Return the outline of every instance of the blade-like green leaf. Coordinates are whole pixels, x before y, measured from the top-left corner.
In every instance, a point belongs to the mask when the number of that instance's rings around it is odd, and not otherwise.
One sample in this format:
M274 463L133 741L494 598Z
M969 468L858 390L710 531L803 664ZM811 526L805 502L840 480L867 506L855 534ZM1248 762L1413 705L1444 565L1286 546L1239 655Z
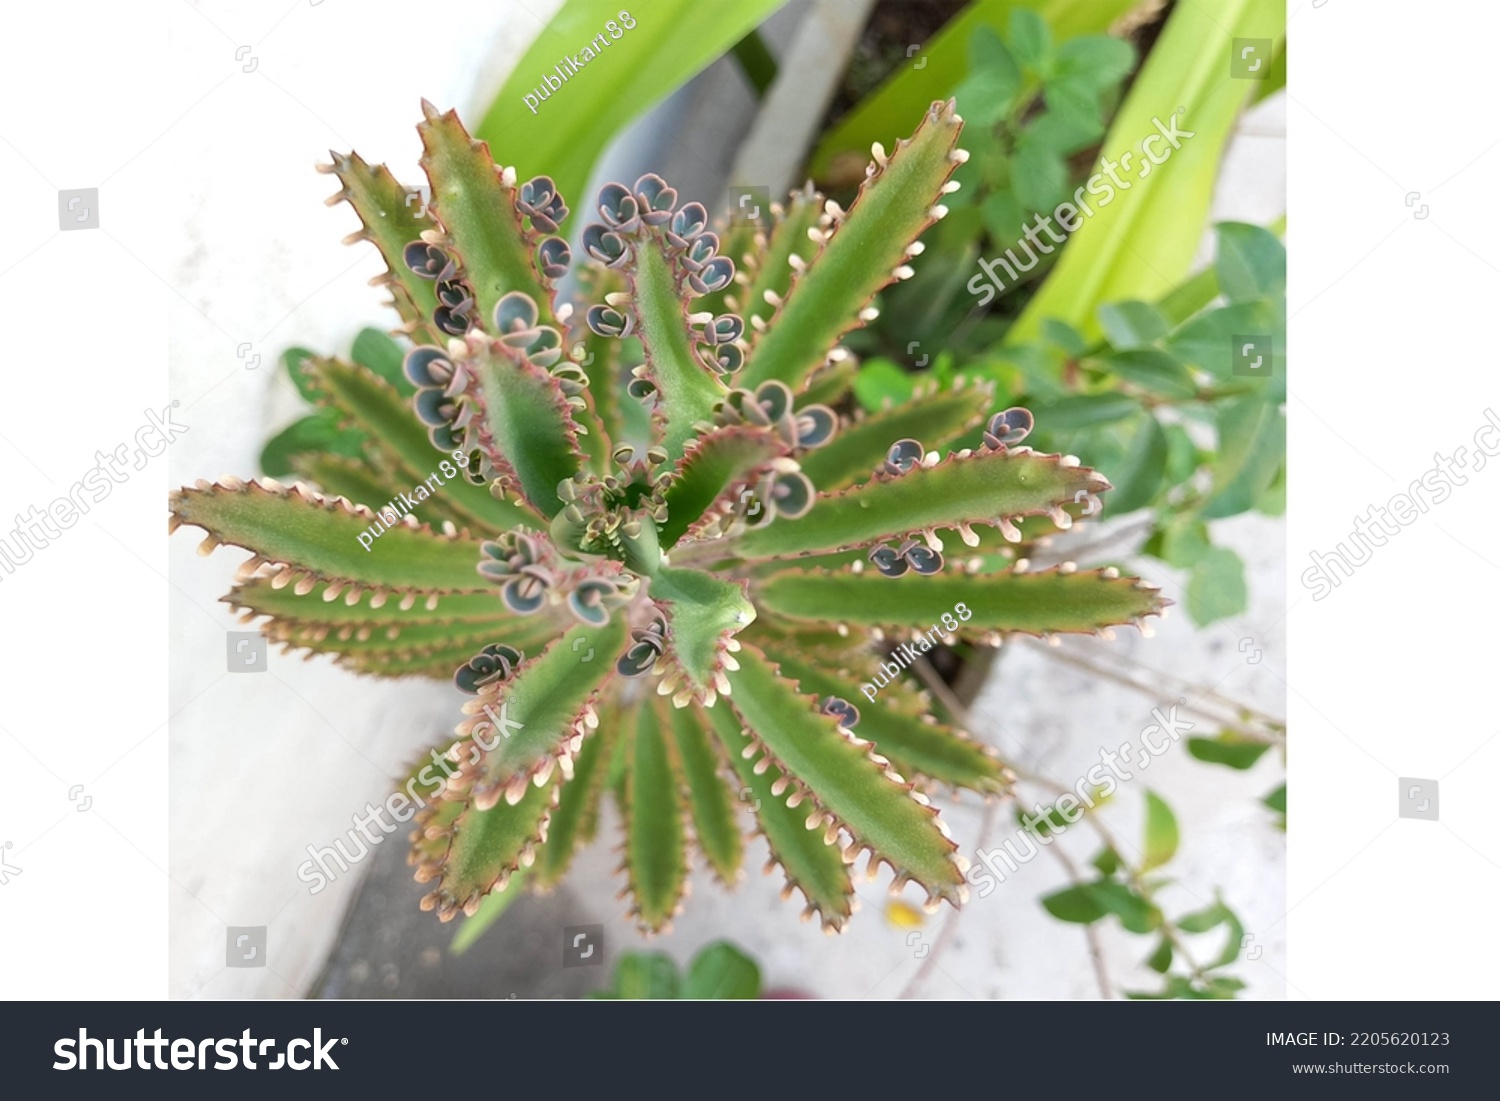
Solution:
M300 457L329 455L352 458L362 453L367 441L363 433L343 427L339 416L331 410L323 409L297 420L268 440L262 450L259 460L261 469L268 476L279 478L292 475Z
M330 586L320 582L307 594L298 594L291 585L276 589L269 578L257 578L235 586L222 601L235 609L275 617L337 626L342 624L393 626L421 623L462 623L519 624L523 619L508 612L493 591L442 595L432 594L432 607L420 596L404 609L399 600L386 600L378 607L372 606L373 594L367 599L362 593L352 606L345 599L346 591L341 585L330 600L327 596Z
M947 726L924 722L920 718L894 710L883 698L878 704L862 695L854 685L829 676L807 663L778 652L770 652L784 675L798 682L800 689L822 697L832 695L850 699L862 712L856 730L857 736L874 742L876 751L889 759L896 770L905 777L924 775L948 784L988 793L1005 790L1000 762L980 744Z
M833 441L799 459L803 471L820 491L829 492L868 480L874 470L881 466L891 445L901 438L915 438L933 449L978 425L994 402L994 387L982 383L935 394L864 417L855 423L842 427Z
M749 804L776 863L780 864L786 877L788 894L794 888L801 891L807 903L803 916L818 915L826 929L841 930L851 915L854 890L839 848L825 841L823 832L806 830L807 807L792 808L787 805L788 793L773 794L773 787L785 777L773 764L760 773L743 753L754 745L725 701L705 712L692 708L704 726L712 724L742 785L738 798Z
M882 168L862 184L857 199L804 270L794 278L783 303L754 344L740 384L753 386L775 378L798 390L810 370L820 365L841 335L864 322L859 315L878 291L893 280L895 271L907 262L907 249L935 219L933 212L943 195L942 188L960 161L954 152L962 125L950 102L933 102L912 138L899 141Z
M484 897L476 913L460 925L449 946L450 954L461 957L497 921L523 893L528 874L526 868L518 868L503 889L493 891Z
M816 227L824 209L824 198L809 186L792 193L770 234L763 252L752 250L746 256L753 267L745 272L748 284L739 303L739 311L747 326L753 326L753 317L767 322L775 312L775 305L765 297L768 291L778 298L786 295L791 283L794 270L789 259L795 255L806 263L818 249L807 233Z
M366 462L330 454L310 452L295 456L291 462L295 473L313 484L326 496L342 496L354 503L377 509L395 499L398 493L412 489L411 482L403 479L399 485ZM439 528L445 520L456 524L469 522L461 513L443 507L441 499L435 493L410 511L419 521Z
M357 538L374 524L374 516L294 488L253 482L228 489L224 486L186 487L173 493L169 504L176 523L194 524L210 534L203 547L226 543L245 548L272 562L289 564L291 577L307 575L317 580L341 580L372 588L444 593L489 591L490 585L477 571L481 541L465 535L447 536L422 528L398 524L373 537L368 551Z
M564 198L587 219L592 206L581 193L603 149L625 125L699 73L781 6L784 0L738 0L734 3L703 3L699 0L656 0L631 12L624 21L619 0L566 0L515 65L476 132L515 159L521 179L544 172L552 177ZM572 72L564 57L583 68Z
M1100 304L1126 299L1154 300L1173 288L1186 277L1202 233L1223 148L1256 81L1227 78L1226 69L1233 41L1238 38L1282 39L1287 9L1279 0L1224 0L1211 10L1200 4L1177 4L1147 57L1101 148L1113 164L1129 153L1137 165L1112 178L1129 186L1122 192L1103 175L1101 186L1085 195L1091 213L1070 238L1057 264L1006 335L1011 344L1038 339L1043 319L1054 318L1071 323L1091 339L1101 332L1095 316ZM1161 160L1143 171L1144 143L1156 135L1151 151ZM1162 135L1175 129L1178 136L1169 141Z
M644 930L659 931L676 912L686 884L687 866L686 844L678 781L667 750L659 697L654 697L629 710L634 719L631 754L626 786L627 797L622 811L626 827L625 864L635 905L634 912Z
M351 357L357 363L367 368L393 386L404 397L409 397L416 392L416 387L406 376L403 369L404 353L400 345L385 333L377 329L367 327L358 333L351 347Z
M672 708L669 728L688 796L697 842L712 869L721 881L731 885L737 880L743 858L743 839L735 819L733 791L720 775L720 758L709 741L699 715L693 710Z
M734 553L747 557L775 557L850 548L908 532L970 524L996 523L1002 518L1049 513L1080 495L1095 495L1108 487L1108 482L1086 466L1063 466L1059 457L1022 450L1003 453L989 450L964 457L953 455L934 467L919 467L899 476L885 476L830 496L819 496L808 514L795 520L780 519L747 533L734 545Z
M884 766L872 758L870 747L842 731L833 718L816 712L811 697L803 695L776 673L763 654L745 645L738 655L739 670L730 677L734 690L729 702L748 728L778 763L809 790L817 804L810 817L822 816L848 829L857 844L873 850L872 859L890 863L898 877L912 878L928 891L930 897L960 902L965 893L963 877L954 858L956 847L939 826L936 812L914 799L906 786L893 780Z
M875 91L868 95L824 135L810 162L809 173L817 180L835 180L843 185L857 182L872 141L891 141L890 120L912 118L934 100L951 96L970 72L970 41L976 27L984 26L1006 33L1013 10L1023 7L1032 8L1042 15L1058 40L1103 32L1138 4L1140 0L979 0L969 5L920 48L920 55L905 63Z

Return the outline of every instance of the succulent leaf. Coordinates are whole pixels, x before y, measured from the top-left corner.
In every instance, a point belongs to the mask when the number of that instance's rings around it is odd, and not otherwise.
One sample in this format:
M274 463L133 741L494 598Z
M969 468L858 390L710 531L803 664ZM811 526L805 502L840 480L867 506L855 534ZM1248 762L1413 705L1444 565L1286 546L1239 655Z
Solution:
M341 190L328 202L347 201L359 217L364 228L347 241L369 240L380 250L388 269L380 281L390 289L394 306L404 322L408 335L420 342L434 340L436 334L431 328L431 318L437 303L433 283L412 273L405 260L405 251L408 245L433 226L433 222L417 212L408 200L412 192L398 183L384 165L369 166L356 152L345 155L331 154L333 164L319 168L334 173L341 182Z
M936 394L862 418L842 428L834 440L800 460L802 470L822 492L830 492L868 480L874 471L881 467L893 442L903 438L940 442L956 438L979 424L993 400L993 387L979 384Z
M847 214L827 209L830 221L822 247L793 280L782 304L753 347L751 360L745 370L745 381L753 385L776 378L798 388L844 333L864 322L860 316L876 293L895 278L909 257L908 248L942 212L939 204L949 177L962 160L955 152L962 123L951 101L933 103L918 130L872 170Z
M986 746L971 739L958 730L900 712L884 699L877 705L862 707L857 733L860 738L873 741L876 752L888 758L893 766L902 776L924 776L950 785L986 793L999 793L1007 787L1000 762ZM825 674L807 662L778 651L773 655L784 675L798 683L801 691L828 694L849 691L848 682Z
M679 780L669 755L661 708L653 697L630 710L633 725L623 813L626 828L625 865L634 902L633 911L643 930L657 932L676 914L685 889L688 864Z
M779 864L787 881L782 898L788 898L794 889L802 893L807 905L802 914L804 921L817 914L826 932L840 932L852 914L855 895L848 867L841 849L826 839L823 831L806 829L807 808L789 805L801 795L795 790L787 794L792 778L773 763L754 761L756 743L746 734L738 717L723 704L708 710L704 725L711 725L724 747L741 784L739 798L750 805L760 831L770 847L771 859L766 871Z
M699 436L681 460L666 495L667 517L660 527L662 547L668 550L683 537L735 509L741 502L745 493L774 460L788 454L786 441L770 428L747 425L729 425Z
M487 324L501 298L511 291L520 291L539 304L542 324L555 325L549 288L539 279L533 261L531 235L523 227L517 203L518 191L495 166L486 143L472 139L453 110L440 114L431 104L423 103L425 119L418 127L424 150L421 163L430 183L431 206L462 264L475 297L475 313Z
M379 450L390 454L404 482L397 491L377 500L359 502L378 508L395 498L396 492L409 491L429 476L450 453L438 450L411 415L409 405L391 385L368 369L333 359L314 357L305 365L312 386L355 425L367 433ZM430 499L447 506L483 531L502 531L521 523L534 522L536 514L493 496L488 489L460 476L446 480ZM419 396L438 392L434 390L420 390Z
M956 631L970 638L991 631L1024 633L1038 636L1054 633L1092 633L1114 625L1137 623L1145 616L1160 615L1166 603L1155 588L1111 569L1071 572L1059 568L1034 573L1007 571L990 574L951 573L931 578L909 575L892 580L869 573L831 573L790 570L771 576L756 587L756 599L769 611L808 623L833 621L899 630L915 628L919 634L963 602L972 614Z
M696 841L715 875L726 885L733 885L739 877L744 851L743 838L735 818L735 790L724 779L721 751L710 742L702 715L695 709L672 708L668 725L677 766L685 783Z
M933 809L909 796L911 785L888 768L886 759L874 753L870 744L841 729L836 720L810 708L808 698L777 673L770 660L747 644L737 654L739 669L729 677L735 689L729 702L754 738L754 752L766 755L804 786L815 803L809 819L831 829L845 828L852 837L850 844L871 850L871 861L888 863L899 879L913 879L927 889L930 901L943 898L957 905L966 894L961 867L955 858L956 846L947 836Z
M418 525L395 524L379 535L379 554L364 550L358 538L375 521L375 512L319 495L300 486L284 487L272 481L244 483L232 478L230 485L203 484L174 491L170 501L174 522L194 525L209 533L199 551L206 554L221 543L243 547L268 562L285 564L277 579L284 585L295 581L310 588L317 581L339 581L368 589L438 593L483 591L488 585L474 568L479 559L479 541L468 535L444 535Z
M484 686L475 699L463 706L468 718L456 728L459 736L486 742L474 771L472 791L479 806L501 798L514 799L532 779L549 777L555 764L566 776L586 730L595 718L589 704L612 671L614 658L623 646L625 631L622 617L599 628L580 623L535 658L526 662L507 679Z
M664 423L660 441L671 460L680 458L697 422L710 419L714 404L726 395L727 389L694 353L686 310L673 268L658 242L648 239L636 250L634 270L627 272L630 283L630 307L637 332L646 351L645 377L655 386Z
M1109 489L1109 482L1088 467L1062 464L1060 456L1018 450L955 454L933 467L919 467L899 476L880 474L870 481L833 495L820 495L805 516L795 522L777 523L750 531L738 541L734 552L749 557L777 557L848 548L906 533L971 524L999 524L1018 516L1062 513L1062 504Z

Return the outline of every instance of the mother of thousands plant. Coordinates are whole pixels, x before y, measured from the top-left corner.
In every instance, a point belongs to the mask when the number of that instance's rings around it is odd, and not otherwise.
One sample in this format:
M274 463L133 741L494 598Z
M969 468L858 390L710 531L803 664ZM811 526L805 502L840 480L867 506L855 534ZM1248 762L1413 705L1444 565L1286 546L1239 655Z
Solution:
M944 215L962 122L950 101L933 103L916 132L887 155L878 144L857 201L846 211L806 188L776 208L770 229L735 228L721 241L701 203L685 202L657 175L601 188L578 284L596 301L579 312L557 290L572 258L557 229L568 210L545 175L520 184L455 117L424 104L422 164L431 185L428 209L416 212L390 172L349 153L327 166L364 225L351 239L374 242L390 269L381 277L413 343L400 373L312 355L297 365L298 384L338 420L340 447L297 457L302 482L204 480L171 495L172 522L204 529L203 553L225 542L252 551L227 599L272 639L372 675L449 677L469 696L444 778L426 771L410 859L440 918L471 912L523 866L539 889L558 883L576 849L594 834L602 791L611 788L624 820L624 871L642 929L664 928L684 897L690 836L720 881L737 880L744 850L735 808L749 806L776 862L831 932L853 912L850 867L860 855L927 890L929 907L966 898L965 863L925 793L940 785L1003 794L1012 777L988 748L934 719L922 694L894 680L863 716L846 698L876 677L886 639L930 648L921 632L963 601L973 613L956 635L994 643L1001 633L1100 632L1162 611L1155 588L1111 570L1026 572L1023 541L1094 512L1109 481L1074 458L1017 447L1033 423L1025 409L994 410L988 384L970 385L848 420L833 412L853 374L839 338L875 316L874 294L911 274L923 230ZM465 475L386 508L457 450ZM967 562L944 562L952 542L973 550ZM944 455L919 441L953 443L973 441Z

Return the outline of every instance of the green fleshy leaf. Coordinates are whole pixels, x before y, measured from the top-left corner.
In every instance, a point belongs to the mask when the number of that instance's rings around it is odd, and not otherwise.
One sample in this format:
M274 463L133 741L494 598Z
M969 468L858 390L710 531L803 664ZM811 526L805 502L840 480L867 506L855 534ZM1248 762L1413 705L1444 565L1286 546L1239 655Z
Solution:
M744 856L743 839L735 819L733 791L720 775L718 754L709 741L700 716L689 710L673 708L669 727L688 795L697 843L715 874L726 884L734 884Z
M828 444L800 458L802 470L820 491L829 492L866 481L884 461L890 445L900 438L916 438L931 449L968 431L980 423L994 402L994 389L984 384L947 391L876 413L844 428Z
M941 189L957 163L950 159L961 127L950 103L934 103L912 138L897 145L884 169L861 186L858 198L804 272L795 277L782 305L755 344L741 384L753 386L777 378L797 389L810 370L819 365L841 335L861 323L857 315L892 277L892 272L907 261L906 249L931 222L930 210L942 199Z
M482 756L476 790L507 786L518 776L534 774L546 761L565 751L565 743L575 736L575 727L590 699L614 671L614 661L623 648L626 634L625 617L618 614L603 626L576 625L538 657L529 660L507 680L486 685L464 711L472 716L459 729L465 736L485 725L485 742L495 742L496 726L504 736Z
M898 871L923 885L931 896L957 900L964 880L953 857L956 846L937 828L935 811L918 803L871 758L869 749L858 745L840 730L835 720L815 711L810 700L777 674L762 654L745 645L737 656L740 667L730 678L735 690L729 701L737 714L787 770L810 789L816 800L856 837L857 843L867 845Z
M450 944L449 951L453 956L461 956L479 940L482 936L510 907L524 892L527 870L519 867L512 875L504 888L493 891L484 897L477 912L463 921Z
M366 327L358 333L351 347L351 355L354 361L370 370L390 384L404 397L409 397L416 392L416 388L404 374L404 351L390 336L378 329Z
M742 785L739 798L749 804L774 858L783 868L788 883L803 893L810 911L818 913L825 928L842 929L850 918L854 888L839 848L824 841L822 832L806 830L807 806L787 807L788 794L772 795L772 787L784 774L774 765L757 774L754 761L744 758L744 751L753 744L723 698L705 713L694 707L693 712L713 727Z
M651 597L664 604L669 625L668 638L669 652L695 687L701 691L710 688L719 665L719 646L722 639L749 625L756 618L755 606L746 598L743 582L721 580L706 573L687 569L662 569L651 581Z
M270 439L263 447L259 461L261 469L267 476L279 478L293 474L297 457L312 454L330 454L350 458L360 456L367 439L363 433L343 427L337 414L331 410L320 410L294 422Z
M629 711L635 721L626 784L627 796L622 812L625 822L625 864L638 919L644 929L658 931L672 916L684 892L687 870L686 841L677 779L671 764L662 727L661 702L655 696Z
M849 684L818 671L811 665L778 652L769 654L788 678L797 681L802 691L824 696L848 697L862 712L855 731L860 738L873 741L877 752L888 758L898 773L907 778L917 775L980 792L997 792L1006 789L1001 764L979 744L950 727L921 721L917 716L904 714L881 702L869 702L863 694L851 694Z
M555 887L562 879L576 851L591 834L591 828L597 813L597 804L604 786L605 754L609 742L601 715L601 729L587 735L573 763L573 778L562 785L558 805L549 822L547 843L539 849L531 874L540 889Z
M512 806L503 800L483 812L467 804L459 814L453 838L442 865L436 893L439 910L446 903L458 907L477 895L482 898L520 867L524 851L535 843L543 831L556 791L556 779L543 787L528 785L519 802ZM431 809L442 809L440 802Z
M515 205L516 191L503 182L485 143L472 140L453 110L442 114L424 102L425 120L417 127L424 148L421 164L430 181L431 205L452 240L452 246L462 260L466 281L474 293L479 324L487 330L492 326L495 306L505 294L518 290L536 301L540 324L557 326L551 307L551 293L537 276L530 239Z
M787 453L788 447L772 429L743 424L723 427L697 437L676 468L675 477L665 496L668 513L666 521L658 527L662 549L668 550L696 523L715 502L732 489L752 487L771 461Z
M245 548L270 561L287 563L322 580L340 579L375 588L435 592L484 592L491 587L477 571L481 541L464 535L450 536L398 524L373 539L370 551L356 538L374 521L332 500L317 501L293 487L280 494L253 482L240 489L185 487L171 495L171 511L181 522L200 527L218 541Z
M831 496L819 495L809 513L794 521L781 519L745 534L734 547L744 557L776 557L848 548L926 528L950 528L959 524L996 522L997 518L1044 514L1081 494L1101 492L1108 482L1086 466L1064 467L1058 457L1026 452L990 452L948 458L933 468L916 468L901 476L872 481Z
M781 216L770 234L765 251L756 257L750 285L744 293L740 314L749 330L753 316L768 321L777 309L764 297L767 291L783 298L791 285L793 272L789 259L793 254L805 261L810 261L817 248L808 235L808 230L816 227L824 208L822 196L806 188L792 193Z
M937 641L951 631L970 636L991 630L1020 632L1039 635L1057 632L1092 632L1108 626L1131 623L1146 615L1160 614L1162 602L1156 591L1140 588L1134 578L1109 578L1101 571L1065 573L1055 569L1033 573L908 575L889 579L869 569L858 574L786 570L757 584L756 601L767 611L806 622L845 623L921 633L937 627Z
M496 499L485 486L474 485L456 466L450 453L435 448L409 405L396 388L369 369L331 359L312 360L308 373L322 400L330 402L373 440L375 448L387 455L404 483L395 491L409 494L436 472L440 489L426 488L438 499L483 531L493 533L536 520L535 515L510 502ZM375 501L363 502L378 510L395 497L395 493ZM445 460L458 472L453 478L445 477L440 467Z
M571 409L557 377L497 342L473 362L483 396L484 419L492 441L490 460L498 468L512 470L526 501L549 520L562 510L556 487L571 478L581 469L586 456L579 450Z
M276 590L270 579L258 578L234 586L222 601L232 607L279 618L303 620L309 623L396 626L420 623L454 623L519 624L522 619L508 612L493 591L437 596L433 609L428 609L425 600L417 599L410 608L403 610L398 600L387 600L378 608L372 607L368 594L351 606L340 592L331 600L324 600L329 585L320 582L306 595L298 595L290 585Z
M342 185L339 195L353 207L364 227L364 235L380 250L391 280L387 285L399 314L408 325L411 338L418 343L433 343L436 338L430 323L436 300L434 282L417 277L406 265L403 255L406 246L419 238L424 230L435 228L434 220L424 215L419 217L420 204L407 201L415 190L399 184L384 165L369 166L356 152L343 156L334 153L333 168Z
M697 357L688 333L687 310L674 268L656 240L641 242L634 250L636 262L630 274L631 309L637 321L637 333L645 349L649 378L656 386L666 424L662 444L673 461L682 456L685 443L695 436L694 424L711 419L714 403L727 395L727 389Z

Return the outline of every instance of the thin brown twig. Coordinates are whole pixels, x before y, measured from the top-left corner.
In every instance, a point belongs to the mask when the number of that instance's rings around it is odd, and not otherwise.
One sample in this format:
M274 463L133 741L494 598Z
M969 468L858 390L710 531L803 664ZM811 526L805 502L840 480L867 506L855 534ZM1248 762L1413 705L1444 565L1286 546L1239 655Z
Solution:
M1100 989L1101 999L1110 1000L1113 996L1113 989L1104 963L1102 945L1099 939L1097 926L1093 923L1086 923L1083 929L1088 944L1095 977ZM1063 866L1072 884L1080 887L1084 882L1076 864L1058 847L1048 847Z

